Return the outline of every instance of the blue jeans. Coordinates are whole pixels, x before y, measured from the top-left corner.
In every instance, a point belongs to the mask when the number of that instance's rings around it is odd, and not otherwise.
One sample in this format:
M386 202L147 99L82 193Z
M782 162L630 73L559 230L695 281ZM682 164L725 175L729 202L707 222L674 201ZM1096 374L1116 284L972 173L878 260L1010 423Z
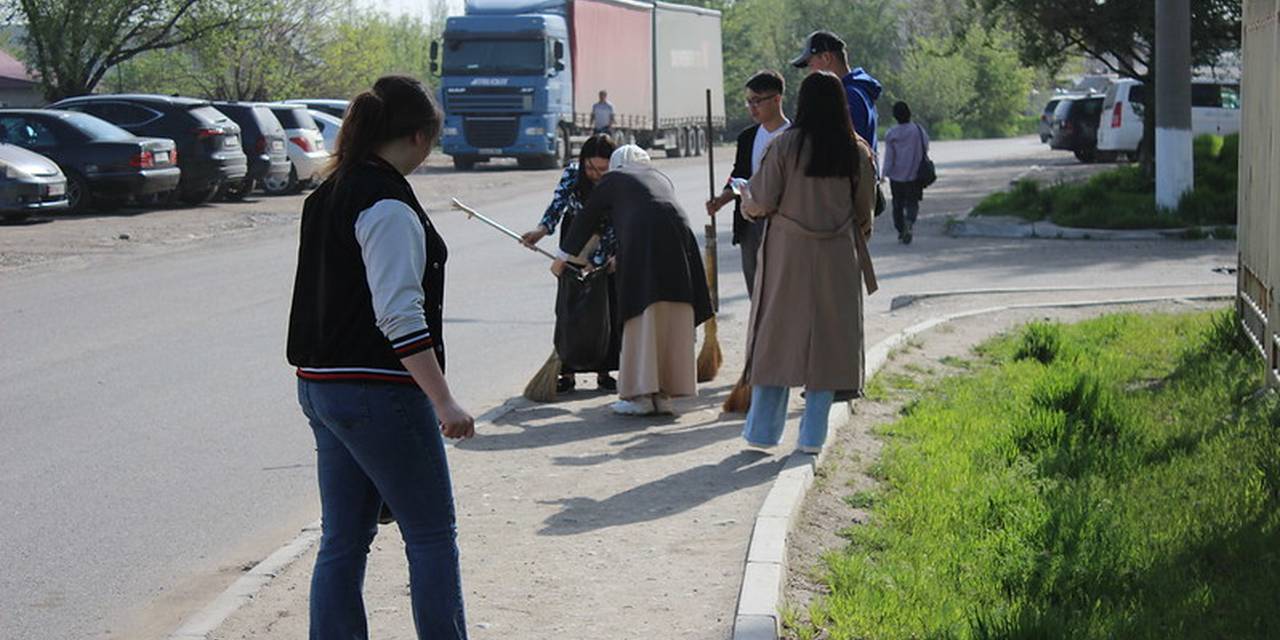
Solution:
M344 382L315 382L298 379L298 398L315 436L322 515L322 536L311 584L310 607L310 640L363 640L369 636L362 592L368 552L377 531L377 517L383 500L393 509L406 546L413 615L418 639L465 640L466 636L452 491L442 437L431 402L418 387L380 383Z
M775 446L781 441L786 418L790 389L786 387L766 386L753 386L751 404L743 431L743 437L748 443L764 446ZM829 412L834 398L834 391L819 391L808 389L805 395L805 410L801 421L797 445L801 447L822 448L827 437Z

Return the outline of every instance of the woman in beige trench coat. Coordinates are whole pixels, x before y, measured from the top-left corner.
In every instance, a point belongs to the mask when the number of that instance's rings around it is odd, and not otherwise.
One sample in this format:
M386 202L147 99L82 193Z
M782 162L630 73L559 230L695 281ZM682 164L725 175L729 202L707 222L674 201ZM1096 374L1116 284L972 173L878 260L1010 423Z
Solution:
M831 73L813 73L801 85L793 127L770 144L760 168L743 190L744 210L749 216L769 220L760 252L752 307L748 357L748 378L752 386L752 403L742 435L749 445L768 449L781 441L790 387L804 386L806 402L797 448L817 453L826 441L828 413L837 391L861 393L864 383L863 283L870 294L877 287L866 244L872 232L876 179L871 149L851 129L842 82Z

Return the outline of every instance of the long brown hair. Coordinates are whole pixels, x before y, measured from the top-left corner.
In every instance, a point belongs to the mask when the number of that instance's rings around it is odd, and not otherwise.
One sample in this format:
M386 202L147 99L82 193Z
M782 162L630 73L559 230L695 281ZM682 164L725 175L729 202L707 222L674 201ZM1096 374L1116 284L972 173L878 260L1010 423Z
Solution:
M841 80L831 72L812 72L802 83L798 94L796 115L792 128L800 130L803 136L801 146L812 143L813 151L804 175L812 177L844 177L855 175L857 140L851 121L847 96Z
M362 92L353 99L344 118L328 172L339 176L351 168L369 159L377 148L388 142L421 132L425 134L433 146L439 136L442 125L442 114L428 88L415 78L399 75L388 75L378 79L370 90Z

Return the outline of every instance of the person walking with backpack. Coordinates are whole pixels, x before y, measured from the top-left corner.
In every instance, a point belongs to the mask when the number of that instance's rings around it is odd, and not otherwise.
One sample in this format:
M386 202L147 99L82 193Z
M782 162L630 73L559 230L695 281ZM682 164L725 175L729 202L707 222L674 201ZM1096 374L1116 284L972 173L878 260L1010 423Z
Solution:
M920 166L927 156L929 141L928 135L922 126L912 121L912 113L907 103L900 101L893 105L893 114L897 124L886 133L883 162L881 170L882 177L890 182L893 221L900 242L905 245L912 243L913 228L918 216L919 204L922 199L924 186L919 179Z
M410 601L418 639L461 640L467 639L451 481L442 437L467 438L475 435L474 418L454 399L444 375L443 300L447 247L405 177L423 162L436 144L443 118L429 90L414 78L387 75L353 100L337 143L330 176L304 201L297 268L288 328L287 358L296 368L298 400L315 436L322 533L310 590L310 638L314 640L363 639L369 637L363 590L367 558L383 500L395 511L409 564Z

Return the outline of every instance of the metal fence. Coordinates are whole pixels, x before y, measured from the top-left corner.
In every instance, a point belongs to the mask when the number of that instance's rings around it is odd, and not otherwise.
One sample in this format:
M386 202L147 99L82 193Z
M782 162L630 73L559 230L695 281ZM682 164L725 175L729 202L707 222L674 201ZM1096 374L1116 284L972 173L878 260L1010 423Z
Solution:
M1276 109L1280 102L1280 7L1280 0L1244 0L1244 10L1241 157L1239 187L1240 216L1239 233L1238 307L1244 328L1266 360L1271 384L1280 386L1280 278L1280 185L1276 185L1280 172L1280 113Z

